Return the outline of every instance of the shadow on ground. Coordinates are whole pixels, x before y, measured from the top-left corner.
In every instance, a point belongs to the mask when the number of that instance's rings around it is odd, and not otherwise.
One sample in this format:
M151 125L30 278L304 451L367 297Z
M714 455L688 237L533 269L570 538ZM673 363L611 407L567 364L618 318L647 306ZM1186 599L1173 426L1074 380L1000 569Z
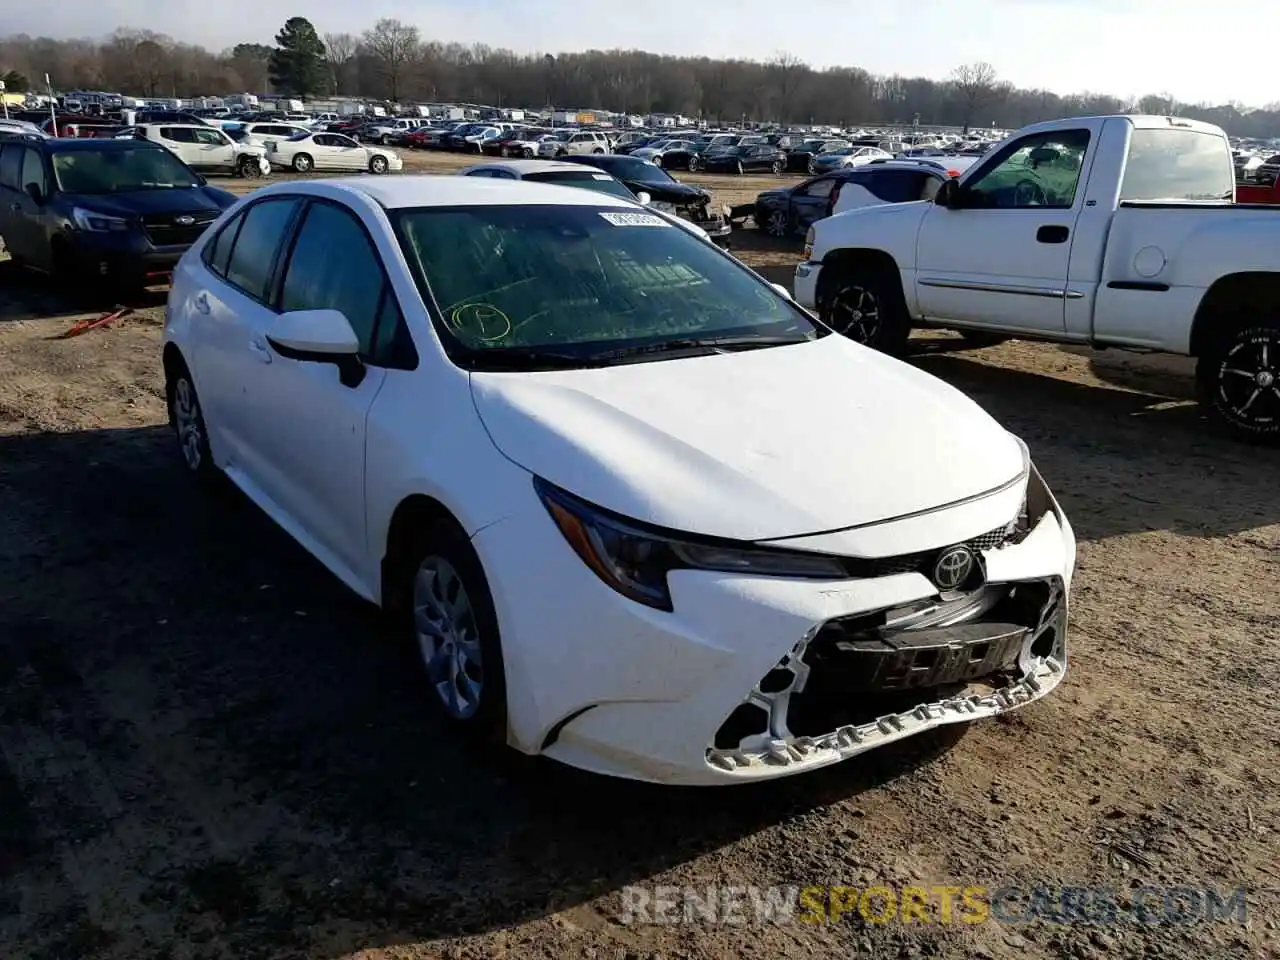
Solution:
M139 309L163 306L168 288L147 288L121 297L96 289L87 283L68 286L36 271L19 267L11 259L0 260L0 323L17 321L59 319L106 313L122 306Z
M606 780L507 752L468 749L431 718L411 659L382 638L377 618L236 493L200 494L176 468L167 430L154 428L0 438L0 584L0 890L0 954L33 958L172 956L214 931L236 956L337 956L354 949L506 927L597 897L813 808L843 799L914 768L962 736L959 728L803 778L726 791L666 789Z

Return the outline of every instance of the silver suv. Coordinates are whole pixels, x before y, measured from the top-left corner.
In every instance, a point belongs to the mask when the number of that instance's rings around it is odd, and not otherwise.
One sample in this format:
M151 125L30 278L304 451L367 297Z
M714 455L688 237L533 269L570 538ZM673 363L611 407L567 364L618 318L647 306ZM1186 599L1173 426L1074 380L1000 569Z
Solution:
M604 154L609 152L611 148L610 141L604 133L593 131L565 131L552 139L543 140L538 146L538 156L544 158L554 158L572 154L577 155Z

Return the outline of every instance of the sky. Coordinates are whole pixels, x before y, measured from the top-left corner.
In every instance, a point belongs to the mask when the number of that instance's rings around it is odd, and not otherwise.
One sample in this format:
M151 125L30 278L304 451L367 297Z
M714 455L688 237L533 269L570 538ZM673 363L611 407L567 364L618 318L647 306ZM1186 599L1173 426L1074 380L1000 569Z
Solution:
M811 0L795 6L770 0L633 0L614 4L574 0L255 0L251 3L212 3L207 0L61 0L45 3L13 1L0 16L0 35L19 33L67 38L105 35L122 26L152 30L217 51L243 41L269 43L284 20L293 15L307 16L320 32L362 32L380 17L394 17L418 27L426 40L475 42L527 52L561 52L586 49L634 48L669 54L767 59L785 51L816 67L853 65L878 73L942 78L959 64L984 60L993 64L1002 78L1022 87L1046 88L1060 93L1089 91L1123 96L1168 93L1183 103L1239 101L1256 107L1280 98L1274 83L1274 29L1246 30L1247 18L1223 19L1220 7L1197 0Z

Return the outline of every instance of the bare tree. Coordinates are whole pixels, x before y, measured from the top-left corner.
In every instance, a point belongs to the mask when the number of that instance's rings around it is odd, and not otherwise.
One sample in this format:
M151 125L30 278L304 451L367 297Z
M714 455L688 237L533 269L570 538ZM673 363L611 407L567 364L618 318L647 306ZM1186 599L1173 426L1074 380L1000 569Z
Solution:
M326 59L330 70L334 94L342 93L347 65L355 58L358 42L354 36L348 33L325 33L323 39L326 50Z
M978 111L989 106L1000 99L1001 87L998 81L995 68L988 62L978 62L957 67L953 72L950 79L960 102L960 110L964 132L968 133Z
M419 29L392 18L385 18L377 21L373 28L364 34L362 42L367 52L377 60L389 86L390 100L398 101L406 69L416 56L420 45Z
M799 58L786 52L781 52L768 62L767 67L773 87L778 99L777 108L778 119L785 122L798 114L794 100L797 90L805 75L810 72L810 68Z

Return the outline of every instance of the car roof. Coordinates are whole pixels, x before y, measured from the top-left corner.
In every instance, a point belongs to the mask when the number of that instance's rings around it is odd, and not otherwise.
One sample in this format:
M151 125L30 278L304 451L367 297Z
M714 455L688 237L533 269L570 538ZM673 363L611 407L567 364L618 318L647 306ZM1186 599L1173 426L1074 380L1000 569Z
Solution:
M110 151L122 151L140 149L165 150L164 147L146 140L103 138L76 138L63 137L34 141L60 152L75 151L95 152Z
M626 200L593 191L532 181L510 180L435 174L431 175L402 175L376 178L356 177L280 182L256 191L251 196L258 198L279 193L337 198L366 197L386 209L483 205L540 205L614 207L626 205Z
M981 157L963 156L937 156L933 157L901 158L877 160L856 169L892 169L919 170L923 168L937 172L953 170L963 172L976 163Z
M531 159L510 159L473 165L458 172L463 174L479 169L503 169L516 174L521 177L536 173L560 171L574 171L581 172L583 164L572 162Z

